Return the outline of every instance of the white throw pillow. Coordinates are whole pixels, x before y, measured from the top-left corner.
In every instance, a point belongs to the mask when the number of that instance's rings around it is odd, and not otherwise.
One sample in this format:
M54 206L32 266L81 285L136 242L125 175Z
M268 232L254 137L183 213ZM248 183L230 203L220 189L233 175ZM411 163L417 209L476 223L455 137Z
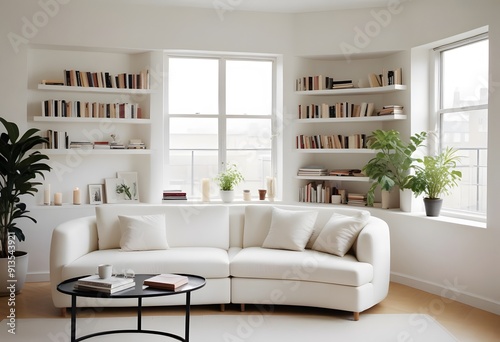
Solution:
M303 251L313 231L314 226L318 213L315 211L302 211L288 210L277 208L273 208L270 228L268 234L263 243L262 247L266 248L283 249L298 251Z
M164 214L159 214L155 215L131 216L119 216L121 234L120 245L121 249L126 251L151 250L168 249L169 247L167 242L165 222L166 223Z
M334 213L322 229L318 237L314 243L311 249L336 255L343 257L349 250L351 248L359 233L368 222L371 214L367 211L361 211L353 216L348 216L336 213Z

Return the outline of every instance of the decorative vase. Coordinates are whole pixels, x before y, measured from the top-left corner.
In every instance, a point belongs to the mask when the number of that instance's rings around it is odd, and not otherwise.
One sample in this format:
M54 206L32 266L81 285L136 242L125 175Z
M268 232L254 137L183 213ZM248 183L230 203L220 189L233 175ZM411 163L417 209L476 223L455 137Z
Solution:
M381 208L384 209L389 209L390 204L390 191L384 190L382 190L381 193Z
M444 200L439 198L437 199L425 198L423 199L426 213L426 216L436 217L439 216L443 201Z
M220 194L221 200L225 203L229 203L233 202L234 198L234 190L230 190L224 191L226 190L220 190Z
M19 251L14 253L15 258L13 260L9 260L9 258L0 258L0 296L10 296L14 293L20 293L24 285L27 273L28 267L28 252ZM15 290L11 292L10 287L15 285ZM9 268L10 266L13 272L9 272Z

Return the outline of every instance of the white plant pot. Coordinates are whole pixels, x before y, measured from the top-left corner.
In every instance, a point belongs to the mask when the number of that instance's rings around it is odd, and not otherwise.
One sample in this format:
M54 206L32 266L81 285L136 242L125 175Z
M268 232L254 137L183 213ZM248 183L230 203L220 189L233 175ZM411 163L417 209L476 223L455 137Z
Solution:
M225 203L229 203L233 202L234 198L234 191L232 190L226 191L220 190L220 194L221 200Z
M400 188L400 210L404 212L411 212L412 210L412 200L413 192L409 189L405 189L401 190Z
M0 258L0 296L10 296L14 293L20 293L24 285L28 268L28 253L20 251L15 253L15 258L11 260L7 258ZM15 286L15 290L13 293L10 289L13 283ZM13 272L9 272L9 266Z

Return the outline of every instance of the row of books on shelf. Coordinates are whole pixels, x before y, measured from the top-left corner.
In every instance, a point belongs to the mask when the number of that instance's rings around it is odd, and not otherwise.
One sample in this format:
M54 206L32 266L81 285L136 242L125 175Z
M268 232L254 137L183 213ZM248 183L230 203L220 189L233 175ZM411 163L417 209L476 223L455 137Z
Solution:
M337 104L331 105L324 103L320 105L315 104L305 105L299 105L298 107L299 119L324 118L336 118L359 117L373 116L378 114L375 110L374 103L363 102L359 104L355 104L346 102L338 102Z
M371 73L368 75L368 79L370 87L378 87L394 85L402 85L402 68L397 68L393 70L388 70L384 69L383 72L379 74L375 73Z
M77 101L55 100L44 100L41 104L43 117L66 117L107 118L113 118L138 119L142 118L142 110L137 103L104 103Z
M92 72L69 69L64 70L64 71L62 80L42 80L41 84L52 85L59 85L85 87L112 88L135 89L149 89L150 77L149 70L143 70L138 73L122 73L114 75L108 72Z
M337 189L336 187L324 182L309 182L304 186L299 188L299 202L314 203L325 203L327 204L332 203L332 195L340 195L340 204L345 204L357 206L366 206L366 194L355 193L351 193L344 189Z
M297 174L299 176L340 176L361 177L365 177L365 176L360 169L335 169L329 170L320 166L306 166L308 167L299 168Z
M80 291L85 291L98 292L108 294L112 294L129 289L134 288L136 284L135 279L131 277L113 276L108 278L102 279L97 275L93 275L85 277L79 279L74 286L74 289ZM182 275L165 273L153 276L143 281L143 285L152 288L173 291L177 291L184 285L188 283L188 277Z
M300 135L296 136L296 148L299 149L366 149L366 134L354 134L352 135L312 135L314 136Z
M350 88L354 87L352 80L349 79L345 80L336 80L332 77L320 75L316 75L314 76L307 76L301 77L296 79L295 90L298 91L323 90L328 89L337 89Z
M187 200L187 193L181 190L163 190L163 195L162 199L165 200Z
M335 80L332 76L315 75L313 76L306 76L297 78L295 82L295 91L310 91L319 90L336 89L355 88L352 79ZM390 69L392 70L383 69L381 73L368 73L368 83L370 87L378 87L394 85L402 85L402 68Z
M70 141L69 137L68 132L64 131L51 130L47 130L46 136L48 141L44 147L48 149L145 149L146 145L139 139L131 139L127 145L122 144L118 142L100 141Z

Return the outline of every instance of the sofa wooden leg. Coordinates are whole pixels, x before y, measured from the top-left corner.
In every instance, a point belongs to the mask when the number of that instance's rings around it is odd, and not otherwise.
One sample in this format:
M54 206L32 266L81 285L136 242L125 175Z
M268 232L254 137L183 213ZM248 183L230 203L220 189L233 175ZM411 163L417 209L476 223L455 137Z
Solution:
M220 304L220 310L221 312L225 312L225 304Z
M243 312L245 311L245 304L240 304L240 311Z
M353 317L354 321L359 321L360 316L360 312L353 312Z
M62 309L61 307L61 313L64 318L67 318L68 317L67 312L67 308L63 307Z

